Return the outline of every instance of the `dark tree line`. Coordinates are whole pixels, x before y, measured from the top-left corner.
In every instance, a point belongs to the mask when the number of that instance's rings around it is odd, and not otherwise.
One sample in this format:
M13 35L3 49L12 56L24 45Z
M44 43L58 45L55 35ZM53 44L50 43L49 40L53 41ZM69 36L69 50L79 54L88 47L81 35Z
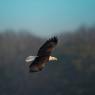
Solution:
M95 27L81 27L75 31L66 33L59 34L58 39L59 37L59 43L57 47L52 54L60 59L56 62L49 63L43 71L34 74L30 74L28 71L28 64L25 63L25 58L30 55L36 55L37 51L41 45L45 42L46 39L43 39L36 36L31 33L23 31L21 32L16 32L12 30L8 30L4 32L0 32L0 95L49 95L95 95Z

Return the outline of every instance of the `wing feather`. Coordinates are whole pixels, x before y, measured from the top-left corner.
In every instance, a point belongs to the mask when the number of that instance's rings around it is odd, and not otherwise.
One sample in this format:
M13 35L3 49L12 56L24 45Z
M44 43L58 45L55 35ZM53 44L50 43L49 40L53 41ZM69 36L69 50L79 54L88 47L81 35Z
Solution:
M42 45L38 51L37 57L38 56L45 56L50 55L52 51L55 47L57 45L58 41L57 37L54 37L48 40Z

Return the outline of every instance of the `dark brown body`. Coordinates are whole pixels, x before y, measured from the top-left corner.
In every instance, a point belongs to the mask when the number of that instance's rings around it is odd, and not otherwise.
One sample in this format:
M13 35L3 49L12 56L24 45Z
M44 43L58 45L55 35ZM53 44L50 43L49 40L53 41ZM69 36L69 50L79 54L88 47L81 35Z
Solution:
M46 56L42 57L38 57L34 60L30 66L30 70L28 71L33 72L37 72L42 70L49 61L49 56L46 57ZM40 61L41 60L43 61Z

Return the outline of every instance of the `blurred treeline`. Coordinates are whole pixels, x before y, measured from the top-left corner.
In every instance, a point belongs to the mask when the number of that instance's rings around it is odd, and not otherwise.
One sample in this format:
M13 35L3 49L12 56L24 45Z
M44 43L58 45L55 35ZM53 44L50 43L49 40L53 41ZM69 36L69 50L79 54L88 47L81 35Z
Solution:
M56 62L49 63L43 71L36 73L30 73L28 72L28 68L29 64L26 64L24 60L27 56L32 55L36 55L37 51L42 44L47 40L36 36L31 33L23 31L19 32L16 32L12 30L2 31L0 33L0 95L95 95L95 27L85 27L83 26L76 30L75 31L62 33L58 35L59 40L59 44L58 45L52 54L60 59Z

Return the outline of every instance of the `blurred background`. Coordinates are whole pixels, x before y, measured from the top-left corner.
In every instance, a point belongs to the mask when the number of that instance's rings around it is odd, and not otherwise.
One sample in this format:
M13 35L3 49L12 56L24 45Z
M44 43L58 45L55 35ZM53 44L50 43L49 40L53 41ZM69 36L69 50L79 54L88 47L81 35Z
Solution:
M0 95L95 95L95 0L0 0ZM36 55L39 48L47 39L53 37L53 36L57 36L59 40L59 42L56 48L52 54L54 56L58 57L58 61L49 63L43 70L43 71L36 73L29 73L28 64L25 63L25 58L30 55Z

